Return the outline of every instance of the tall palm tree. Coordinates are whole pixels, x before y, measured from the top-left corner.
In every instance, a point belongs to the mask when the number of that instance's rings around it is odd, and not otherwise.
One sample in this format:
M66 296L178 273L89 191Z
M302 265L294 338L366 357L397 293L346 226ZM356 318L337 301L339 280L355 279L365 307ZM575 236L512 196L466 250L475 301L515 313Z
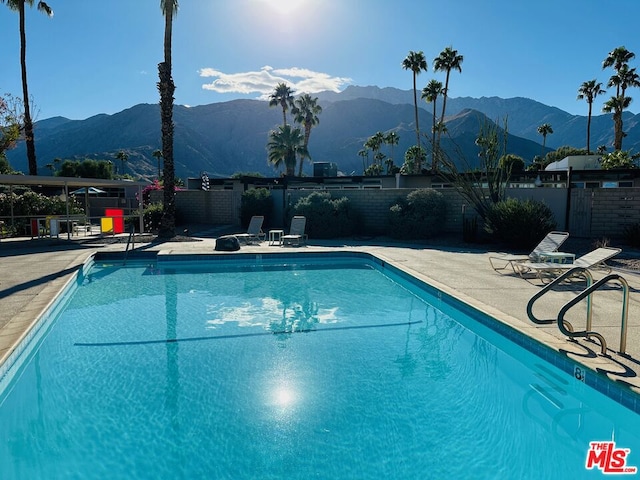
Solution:
M432 124L432 165L435 157L436 139L436 133L437 129L436 124L436 103L438 96L443 95L443 86L442 82L432 79L422 90L421 98L425 100L428 103L433 103Z
M295 169L298 155L307 156L308 154L304 145L304 135L299 127L292 128L290 125L278 126L278 130L269 132L269 141L267 145L269 163L273 164L277 169L284 165L286 175L291 176L295 175Z
M6 0L7 5L11 10L18 11L19 17L20 51L24 114L24 132L28 164L29 172L30 175L37 175L37 167L33 123L30 110L30 99L28 89L26 61L26 41L25 18L25 5L33 6L35 0ZM47 3L39 1L37 5L37 9L51 17L53 16L53 11ZM5 3L5 0L0 0L0 3Z
M364 148L358 151L358 155L361 156L363 164L363 174L366 169L368 165L369 161L368 158L369 152L368 148ZM365 161L365 157L366 159L366 164Z
M174 126L172 118L175 86L172 77L172 27L173 19L178 10L178 0L160 0L160 7L165 18L164 41L164 61L158 64L159 78L158 86L160 98L162 144L162 154L164 163L163 211L158 234L162 238L170 238L175 236L175 170L173 152L173 142Z
M125 164L128 160L129 156L124 150L117 152L116 157L119 161L120 160L122 168L121 173L121 175L124 175L125 165Z
M543 124L537 127L537 132L543 136L542 155L543 158L544 156L544 151L546 144L546 139L547 135L552 134L553 134L553 130L550 124L546 123Z
M393 162L394 158L394 147L398 145L399 143L400 138L397 132L393 131L391 131L384 136L384 142L391 147L391 156L390 158Z
M623 110L629 107L632 99L629 97L617 96L613 96L603 104L602 111L605 113L613 113L614 131L614 140L613 144L614 150L622 150L622 141L624 136L622 114Z
M445 48L434 60L434 71L446 72L445 83L443 91L443 106L439 126L444 125L444 120L449 89L450 72L455 69L462 73L462 68L463 56L450 46ZM438 128L437 143L439 146L443 129ZM434 161L434 170L437 170L437 157Z
M587 139L586 137L587 145L587 155L590 155L590 132L592 113L592 109L593 103L596 97L605 93L605 91L602 87L602 83L594 80L584 81L578 90L577 100L586 99L588 106Z
M372 136L368 138L364 145L365 148L373 151L374 155L374 163L378 163L381 159L379 153L381 148L385 141L385 137L382 132L378 131Z
M272 107L277 106L281 106L283 113L283 126L287 126L286 117L286 112L288 108L293 106L293 100L294 102L293 94L293 90L289 86L284 83L279 83L275 88L274 92L270 95L269 100L269 106Z
M162 150L158 149L157 149L152 152L152 156L156 158L158 171L158 181L161 177L161 173L160 162L163 155Z
M423 51L414 52L416 51L409 51L409 53L402 63L402 68L406 70L411 70L413 75L413 88L414 104L415 120L416 142L417 146L420 146L420 140L419 121L417 101L417 93L416 80L421 71L427 71L428 69L427 63Z
M629 61L635 58L635 54L627 50L624 46L620 46L609 52L602 64L602 70L612 67L615 72L619 72L621 68L625 65L627 65ZM616 92L616 96L620 95L620 89L619 85Z
M613 67L614 73L609 80L608 87L616 86L616 95L606 102L603 108L603 112L608 113L613 113L614 131L614 150L622 150L622 140L624 136L622 113L631 104L631 99L625 96L626 89L630 86L639 86L638 76L635 72L635 69L629 69L628 62L635 58L635 54L627 50L624 46L620 46L609 53L603 62L602 69Z
M301 124L304 128L304 147L308 152L308 144L312 127L313 127L319 124L319 119L318 115L322 112L322 108L318 103L318 98L316 97L312 98L309 94L304 94L294 100L294 104L291 111L294 116L294 122ZM298 176L302 176L303 164L304 157L300 157L299 171Z

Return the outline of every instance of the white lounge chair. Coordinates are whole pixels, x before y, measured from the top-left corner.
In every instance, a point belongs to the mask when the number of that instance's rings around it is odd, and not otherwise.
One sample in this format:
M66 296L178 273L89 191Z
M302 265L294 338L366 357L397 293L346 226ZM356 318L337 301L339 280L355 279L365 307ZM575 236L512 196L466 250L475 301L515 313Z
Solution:
M528 272L534 272L539 279L545 274L550 275L556 275L564 272L572 268L579 267L587 269L592 269L601 268L610 271L610 267L606 265L606 261L621 252L621 248L604 247L600 247L578 258L572 263L531 262L521 262L514 264L521 275Z
M265 234L262 230L262 226L264 221L264 216L253 216L251 219L246 233L237 234L235 235L239 241L242 241L246 244L254 243L254 242L258 243L265 239Z
M306 222L306 217L302 216L294 216L291 221L290 229L288 234L281 237L282 243L280 244L284 245L291 244L299 245L306 242L308 236L305 234Z
M511 266L515 274L519 272L516 269L516 264L523 262L540 262L540 255L546 252L556 252L561 245L569 237L569 232L552 231L547 234L533 250L529 255L513 255L507 254L490 256L489 259L491 266L495 271L503 270Z

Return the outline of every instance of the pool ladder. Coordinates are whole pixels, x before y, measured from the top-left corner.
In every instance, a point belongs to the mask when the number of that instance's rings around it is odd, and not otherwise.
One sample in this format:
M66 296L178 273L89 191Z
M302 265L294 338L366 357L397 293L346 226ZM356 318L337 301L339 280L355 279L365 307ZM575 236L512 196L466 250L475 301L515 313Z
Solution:
M616 282L620 284L623 296L621 318L621 328L619 354L625 354L626 347L629 295L629 286L626 280L618 274L609 274L594 283L593 278L589 270L583 267L575 267L565 272L551 282L533 296L527 304L527 314L530 320L538 324L549 324L557 321L559 330L565 335L572 339L583 337L589 339L593 337L599 339L602 355L606 355L607 344L603 335L592 330L592 293L611 282ZM533 306L536 301L566 279L579 276L586 278L587 285L585 289L562 307L558 314L557 320L540 320L533 313ZM586 328L582 331L574 331L573 327L564 317L569 310L585 298L587 303Z
M128 256L129 248L130 243L131 245L131 249L132 251L135 247L135 240L134 236L135 230L135 228L132 224L131 228L127 242L126 248L124 254L123 261L123 265L126 265L126 261Z

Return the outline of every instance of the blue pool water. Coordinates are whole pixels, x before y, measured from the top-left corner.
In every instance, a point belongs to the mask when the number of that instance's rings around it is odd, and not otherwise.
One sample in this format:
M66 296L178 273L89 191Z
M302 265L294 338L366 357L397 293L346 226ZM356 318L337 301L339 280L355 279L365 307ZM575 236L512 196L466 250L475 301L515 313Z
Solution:
M375 263L356 258L329 262L308 261L295 265L261 259L261 263L210 262L115 265L92 265L60 302L58 312L41 330L41 335L0 381L0 479L111 478L408 479L481 478L556 479L601 477L601 470L584 468L590 441L615 441L617 446L630 449L627 465L640 466L639 416L487 328L438 293L407 281Z

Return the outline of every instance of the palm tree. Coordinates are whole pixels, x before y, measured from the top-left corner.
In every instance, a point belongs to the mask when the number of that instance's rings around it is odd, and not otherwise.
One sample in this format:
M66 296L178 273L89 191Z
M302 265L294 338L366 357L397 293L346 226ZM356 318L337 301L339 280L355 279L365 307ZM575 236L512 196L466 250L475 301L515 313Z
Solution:
M163 155L162 150L158 149L157 149L152 152L152 156L156 157L157 162L158 172L158 181L161 177L161 173L160 162Z
M620 71L623 66L628 64L629 61L635 58L635 54L627 50L624 46L620 46L609 52L602 64L602 70L612 67L616 73L617 72ZM615 95L618 96L620 95L619 84Z
M398 145L400 137L399 136L396 131L392 131L388 133L387 133L384 138L384 143L385 143L391 147L391 156L390 158L393 162L394 158L394 147Z
M603 104L602 111L605 113L613 113L614 131L614 140L613 144L614 150L622 150L622 141L624 136L622 114L623 110L629 107L632 99L629 97L613 96Z
M24 132L29 172L30 175L37 175L37 166L33 125L30 109L30 99L28 89L26 61L25 5L33 6L34 0L6 0L8 7L12 10L18 11L19 17L20 45L20 53L24 114ZM37 9L51 17L53 16L53 11L46 2L39 1L37 5ZM0 0L0 3L5 3L5 0Z
M173 140L174 126L172 118L175 86L172 77L172 21L178 10L178 0L160 0L160 6L165 19L164 40L164 61L158 64L159 78L158 86L160 97L162 144L162 154L164 163L163 211L158 234L162 238L170 238L175 236L175 170L173 154Z
M368 166L369 160L368 161L369 150L366 148L364 148L358 151L358 155L362 157L363 167L363 172L365 171ZM366 164L365 161L365 157L366 159Z
M281 106L283 113L283 126L287 126L286 117L286 112L288 108L293 106L293 90L289 86L284 83L279 83L275 88L274 92L270 95L269 104L270 107Z
M269 141L267 145L268 153L268 161L277 168L281 167L284 163L285 171L285 175L290 176L294 176L298 155L307 156L308 154L304 145L304 135L299 127L292 128L290 125L278 126L278 130L269 132Z
M308 145L311 129L315 126L319 124L319 119L318 115L322 112L322 108L318 104L318 97L313 98L308 94L304 94L295 100L292 109L292 113L295 117L294 121L304 126L304 147L308 152ZM303 163L304 157L301 157L300 160L298 176L302 176Z
M420 141L419 122L417 100L417 94L416 79L420 72L428 70L427 62L422 51L415 52L410 50L409 53L402 63L402 68L406 70L411 70L413 75L413 89L414 103L416 139L416 145L420 147Z
M376 164L380 162L381 158L378 154L382 146L385 141L385 137L382 132L378 131L372 136L368 138L364 145L365 149L369 149L373 151L374 155L373 157Z
M432 124L432 164L435 157L436 139L436 103L438 96L443 95L443 86L442 82L432 79L422 90L421 98L425 100L428 103L433 103Z
M635 58L635 54L627 50L624 46L620 46L609 53L603 62L602 69L613 67L614 73L609 80L607 87L616 86L616 95L606 102L603 108L603 112L608 113L613 113L614 129L614 150L622 150L622 140L624 136L622 114L624 109L628 108L632 99L625 96L626 89L631 86L640 86L639 78L634 69L629 69L628 62Z
M577 100L585 99L587 101L588 105L587 140L587 155L590 155L590 132L592 113L592 108L595 98L600 95L605 93L605 91L602 87L602 83L595 79L583 82L578 91Z
M116 155L115 157L119 160L120 160L122 168L121 173L121 175L125 175L124 174L125 167L124 169L125 164L128 160L129 156L125 151L119 151Z
M463 61L463 56L458 54L458 51L451 47L446 47L434 60L434 71L446 72L445 84L443 91L443 104L441 118L439 124L444 126L444 120L449 89L449 80L451 70L458 70L461 74L462 70L461 65ZM438 134L437 143L439 147L442 132L442 128L438 128ZM433 159L434 170L437 170L437 159Z
M550 124L546 123L543 124L537 127L537 132L543 136L542 155L543 158L544 156L544 151L546 144L546 138L548 134L553 134L553 130Z

